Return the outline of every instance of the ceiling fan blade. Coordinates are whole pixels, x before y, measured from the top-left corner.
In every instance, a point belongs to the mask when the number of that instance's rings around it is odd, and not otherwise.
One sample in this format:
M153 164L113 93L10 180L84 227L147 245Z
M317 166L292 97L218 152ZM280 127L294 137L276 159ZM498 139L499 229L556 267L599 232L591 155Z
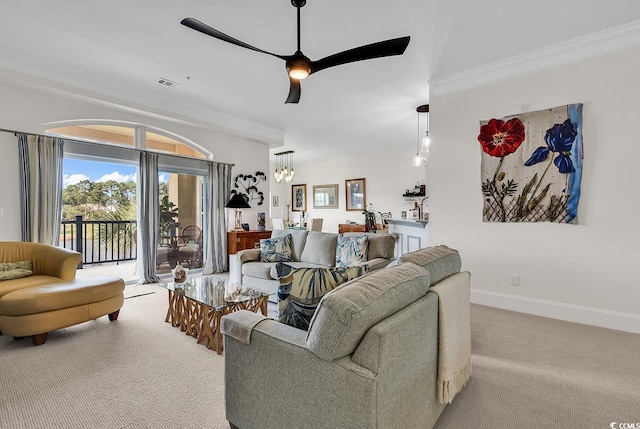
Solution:
M400 37L402 38L391 39L362 46L338 53L318 60L311 63L312 69L311 73L315 73L324 69L348 63L353 62L377 58L389 56L402 55L406 49L410 40L410 36Z
M226 42L248 49L273 56L285 60L286 60L291 56L284 56L265 51L238 40L219 31L209 26L194 18L186 18L181 21L181 24L207 35Z
M289 77L290 83L290 90L287 98L284 104L289 103L298 103L300 99L301 93L301 88L300 81L296 79L290 78Z

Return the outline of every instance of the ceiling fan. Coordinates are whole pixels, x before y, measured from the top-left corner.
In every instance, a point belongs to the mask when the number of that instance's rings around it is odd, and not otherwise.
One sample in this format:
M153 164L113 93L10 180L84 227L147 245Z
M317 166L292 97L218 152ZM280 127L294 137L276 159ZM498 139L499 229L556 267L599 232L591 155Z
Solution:
M402 55L406 49L410 40L409 36L392 39L366 45L331 55L316 61L311 60L300 51L300 9L306 4L306 0L291 0L292 5L297 8L297 51L292 55L280 55L265 51L245 43L223 33L193 18L182 19L181 24L207 35L232 44L279 58L285 61L290 83L290 90L285 103L298 103L301 95L300 81L309 75L331 67L353 62L388 56Z

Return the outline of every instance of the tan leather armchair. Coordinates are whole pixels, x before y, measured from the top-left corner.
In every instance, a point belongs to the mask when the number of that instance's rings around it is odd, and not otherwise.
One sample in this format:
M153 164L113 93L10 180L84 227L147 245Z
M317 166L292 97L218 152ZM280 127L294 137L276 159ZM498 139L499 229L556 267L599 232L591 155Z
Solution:
M30 336L34 345L42 345L46 340L48 332L67 327L106 315L112 321L116 320L124 300L124 280L116 277L95 277L75 280L76 269L82 258L80 253L38 243L12 242L0 242L0 263L8 262L31 261L33 274L26 277L0 281L0 333L19 339Z
M33 275L27 277L2 281L0 283L0 297L15 290L27 287L72 280L75 278L77 266L82 261L82 255L77 252L39 243L21 242L0 242L0 262L32 261Z

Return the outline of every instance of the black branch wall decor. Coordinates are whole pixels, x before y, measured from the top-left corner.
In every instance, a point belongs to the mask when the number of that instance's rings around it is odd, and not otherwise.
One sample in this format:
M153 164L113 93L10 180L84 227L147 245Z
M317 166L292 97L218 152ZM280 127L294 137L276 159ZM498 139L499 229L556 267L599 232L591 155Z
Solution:
M250 203L255 200L258 200L257 205L262 205L264 201L264 196L263 192L258 190L257 185L266 180L266 174L258 170L254 175L246 174L248 175L241 174L237 175L234 180L234 189L230 191L232 195L239 194L243 196L248 203Z

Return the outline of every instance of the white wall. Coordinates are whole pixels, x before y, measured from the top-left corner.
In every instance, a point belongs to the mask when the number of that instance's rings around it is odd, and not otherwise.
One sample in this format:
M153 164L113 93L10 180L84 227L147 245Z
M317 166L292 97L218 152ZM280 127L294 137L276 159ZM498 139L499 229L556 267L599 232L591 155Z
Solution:
M266 171L269 167L269 149L267 145L216 131L176 119L159 117L158 115L147 115L128 109L121 109L115 106L83 99L45 92L32 88L28 88L0 82L0 128L36 133L43 133L46 128L41 125L48 122L78 119L103 119L128 121L153 126L176 133L197 143L213 153L213 160L237 164L233 169L233 177L239 173L252 174L258 171ZM4 208L4 218L0 218L0 240L20 240L20 234L17 141L13 134L0 132L0 146L3 154L0 158L0 182L3 186L0 208ZM243 210L243 216L252 228L256 228L256 213L261 209L254 208ZM265 195L269 195L269 182L264 182L258 186ZM233 213L230 213L230 228L233 228Z
M640 276L637 268L640 261L640 199L637 194L640 141L637 130L640 94L637 75L640 68L640 49L633 49L449 95L430 95L432 140L430 175L430 232L433 243L445 243L460 250L464 268L472 273L473 302L557 318L640 333ZM480 189L480 146L477 140L479 121L502 116L503 109L516 105L523 105L523 111L534 111L571 103L583 103L584 168L577 226L545 223L499 224L482 222L482 197ZM516 287L508 285L511 273L521 275L521 285Z
M345 180L365 177L366 203L373 203L373 209L377 212L392 212L393 217L399 218L401 211L413 208L413 203L405 201L402 197L407 188L413 188L417 182L421 184L426 183L427 167L409 167L408 160L415 155L413 142L406 142L406 144L395 148L390 145L389 151L384 153L363 154L359 156L328 159L320 159L302 164L295 164L296 175L291 183L276 183L273 177L274 165L269 169L272 195L279 196L282 213L279 208L271 208L272 218L286 217L286 204L291 198L291 184L307 184L307 211L310 218L323 218L323 231L338 233L338 223L345 223L347 219L364 224L364 216L361 211L346 211ZM338 198L339 204L338 209L314 209L312 195L314 185L326 185L328 184L338 184L339 194ZM289 218L292 219L298 212L290 212Z

